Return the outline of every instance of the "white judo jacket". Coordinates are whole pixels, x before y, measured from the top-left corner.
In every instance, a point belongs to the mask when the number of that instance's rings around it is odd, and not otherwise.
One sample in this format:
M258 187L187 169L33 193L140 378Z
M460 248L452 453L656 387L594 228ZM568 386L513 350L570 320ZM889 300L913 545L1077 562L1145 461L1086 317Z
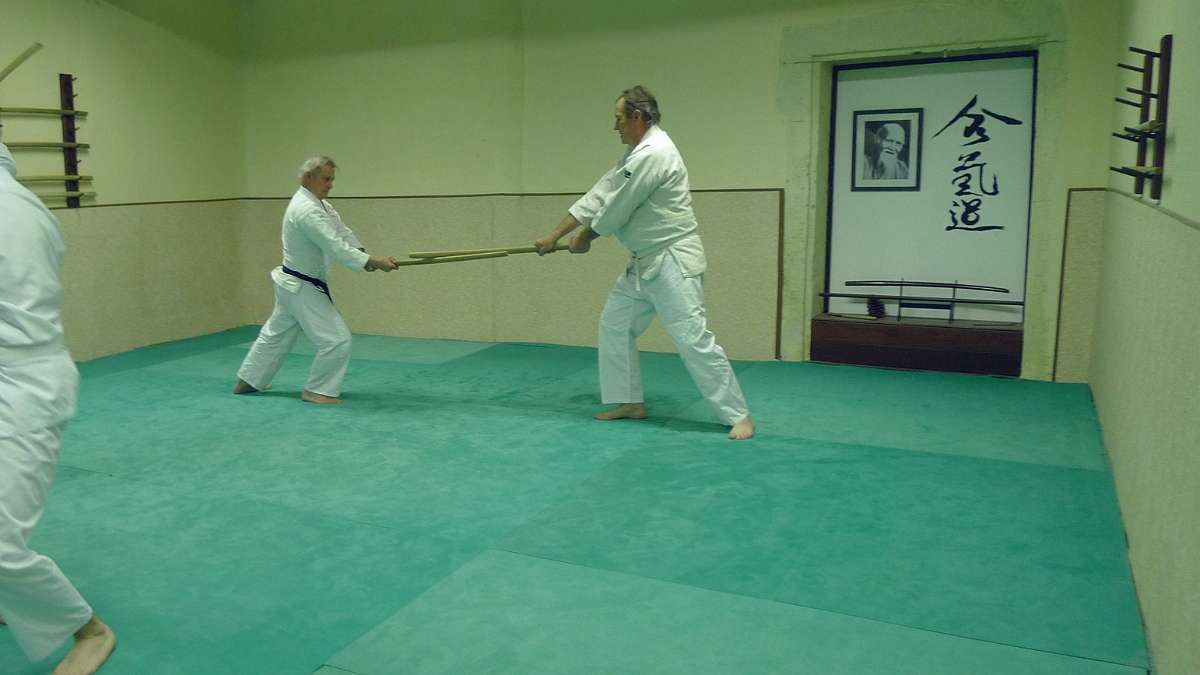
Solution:
M575 219L601 236L613 235L632 253L631 265L641 280L654 279L660 270L663 256L670 252L675 258L685 276L700 276L706 269L704 250L697 232L698 224L693 213L687 170L675 145L666 132L653 124L636 146L627 149L614 168L603 175L591 189L568 210Z
M0 142L0 439L57 425L70 419L76 411L79 378L77 370L64 344L61 317L63 290L60 279L65 246L58 221L35 195L16 181L16 164L7 147Z
M334 261L361 272L369 257L356 236L343 222L338 213L328 201L319 198L304 187L299 187L285 211L282 228L283 266L312 277L328 281L329 267ZM272 280L279 286L295 294L305 282L284 272L280 266L272 271Z

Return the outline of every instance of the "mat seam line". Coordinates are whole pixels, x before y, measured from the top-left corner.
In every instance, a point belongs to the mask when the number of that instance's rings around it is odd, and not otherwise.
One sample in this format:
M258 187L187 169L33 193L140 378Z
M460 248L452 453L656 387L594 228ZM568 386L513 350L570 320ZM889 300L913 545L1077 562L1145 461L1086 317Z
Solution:
M569 566L619 575L729 596L762 601L862 620L882 625L892 626L981 643L994 645L1105 664L1113 665L1136 669L1147 669L1149 665L1133 664L1033 647L963 635L895 622L789 601L739 593L689 584L677 581L588 565L535 554L516 551L500 547L490 547L494 550L523 557L557 563Z

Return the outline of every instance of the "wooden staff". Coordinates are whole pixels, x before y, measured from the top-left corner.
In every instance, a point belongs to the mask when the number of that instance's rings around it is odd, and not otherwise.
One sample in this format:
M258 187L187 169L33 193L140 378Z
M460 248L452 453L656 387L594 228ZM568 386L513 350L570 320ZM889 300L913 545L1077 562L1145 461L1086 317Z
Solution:
M82 110L72 110L49 108L23 107L0 107L0 114L42 115L63 116L73 116L79 118L87 117L88 113Z
M11 142L7 144L9 148L16 149L60 149L67 148L86 149L90 148L90 144L86 143L70 142Z
M55 200L71 198L90 197L96 196L96 192L74 191L69 192L53 193L34 193L38 198L44 201L48 199Z
M2 70L0 70L0 81L4 80L11 73L35 53L43 47L42 43L35 42L23 52L12 62Z
M397 262L397 266L403 266L424 265L463 261L504 257L509 254L502 250L491 250L493 251L478 252L473 254L459 255L450 255L433 258L425 258L413 260L406 260Z
M72 181L91 182L94 178L89 175L42 175L37 176L18 176L17 181L21 183L34 183L57 182Z
M489 253L519 254L524 253L533 253L538 251L537 246L523 246L521 247L476 249L420 252L413 252L409 253L409 258L429 259L468 255L473 255ZM566 250L570 247L566 244L559 244L553 250Z

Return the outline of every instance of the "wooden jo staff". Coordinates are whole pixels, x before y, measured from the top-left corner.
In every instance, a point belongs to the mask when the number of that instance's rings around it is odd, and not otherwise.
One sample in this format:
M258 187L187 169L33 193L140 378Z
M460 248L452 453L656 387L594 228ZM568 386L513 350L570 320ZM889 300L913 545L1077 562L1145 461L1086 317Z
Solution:
M510 254L533 253L539 251L537 246L523 246L521 247L495 248L415 252L408 253L410 258L425 259L474 259L469 256L501 257L501 255L484 255L488 254L499 254L506 255ZM566 244L559 244L553 250L566 250L570 247Z
M44 46L39 42L35 42L23 52L12 62L2 70L0 70L0 81L3 80L35 53Z
M504 257L509 254L503 250L490 250L488 251L478 252L471 254L462 254L398 261L397 266L404 266L425 265L472 260Z

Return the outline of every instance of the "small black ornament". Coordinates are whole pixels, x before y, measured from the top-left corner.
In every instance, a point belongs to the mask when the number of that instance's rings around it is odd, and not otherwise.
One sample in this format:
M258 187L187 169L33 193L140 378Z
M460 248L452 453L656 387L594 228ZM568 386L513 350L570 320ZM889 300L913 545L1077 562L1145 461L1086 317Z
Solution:
M885 307L882 301L879 298L871 297L867 301L867 311L870 316L877 319L882 318L886 315Z

